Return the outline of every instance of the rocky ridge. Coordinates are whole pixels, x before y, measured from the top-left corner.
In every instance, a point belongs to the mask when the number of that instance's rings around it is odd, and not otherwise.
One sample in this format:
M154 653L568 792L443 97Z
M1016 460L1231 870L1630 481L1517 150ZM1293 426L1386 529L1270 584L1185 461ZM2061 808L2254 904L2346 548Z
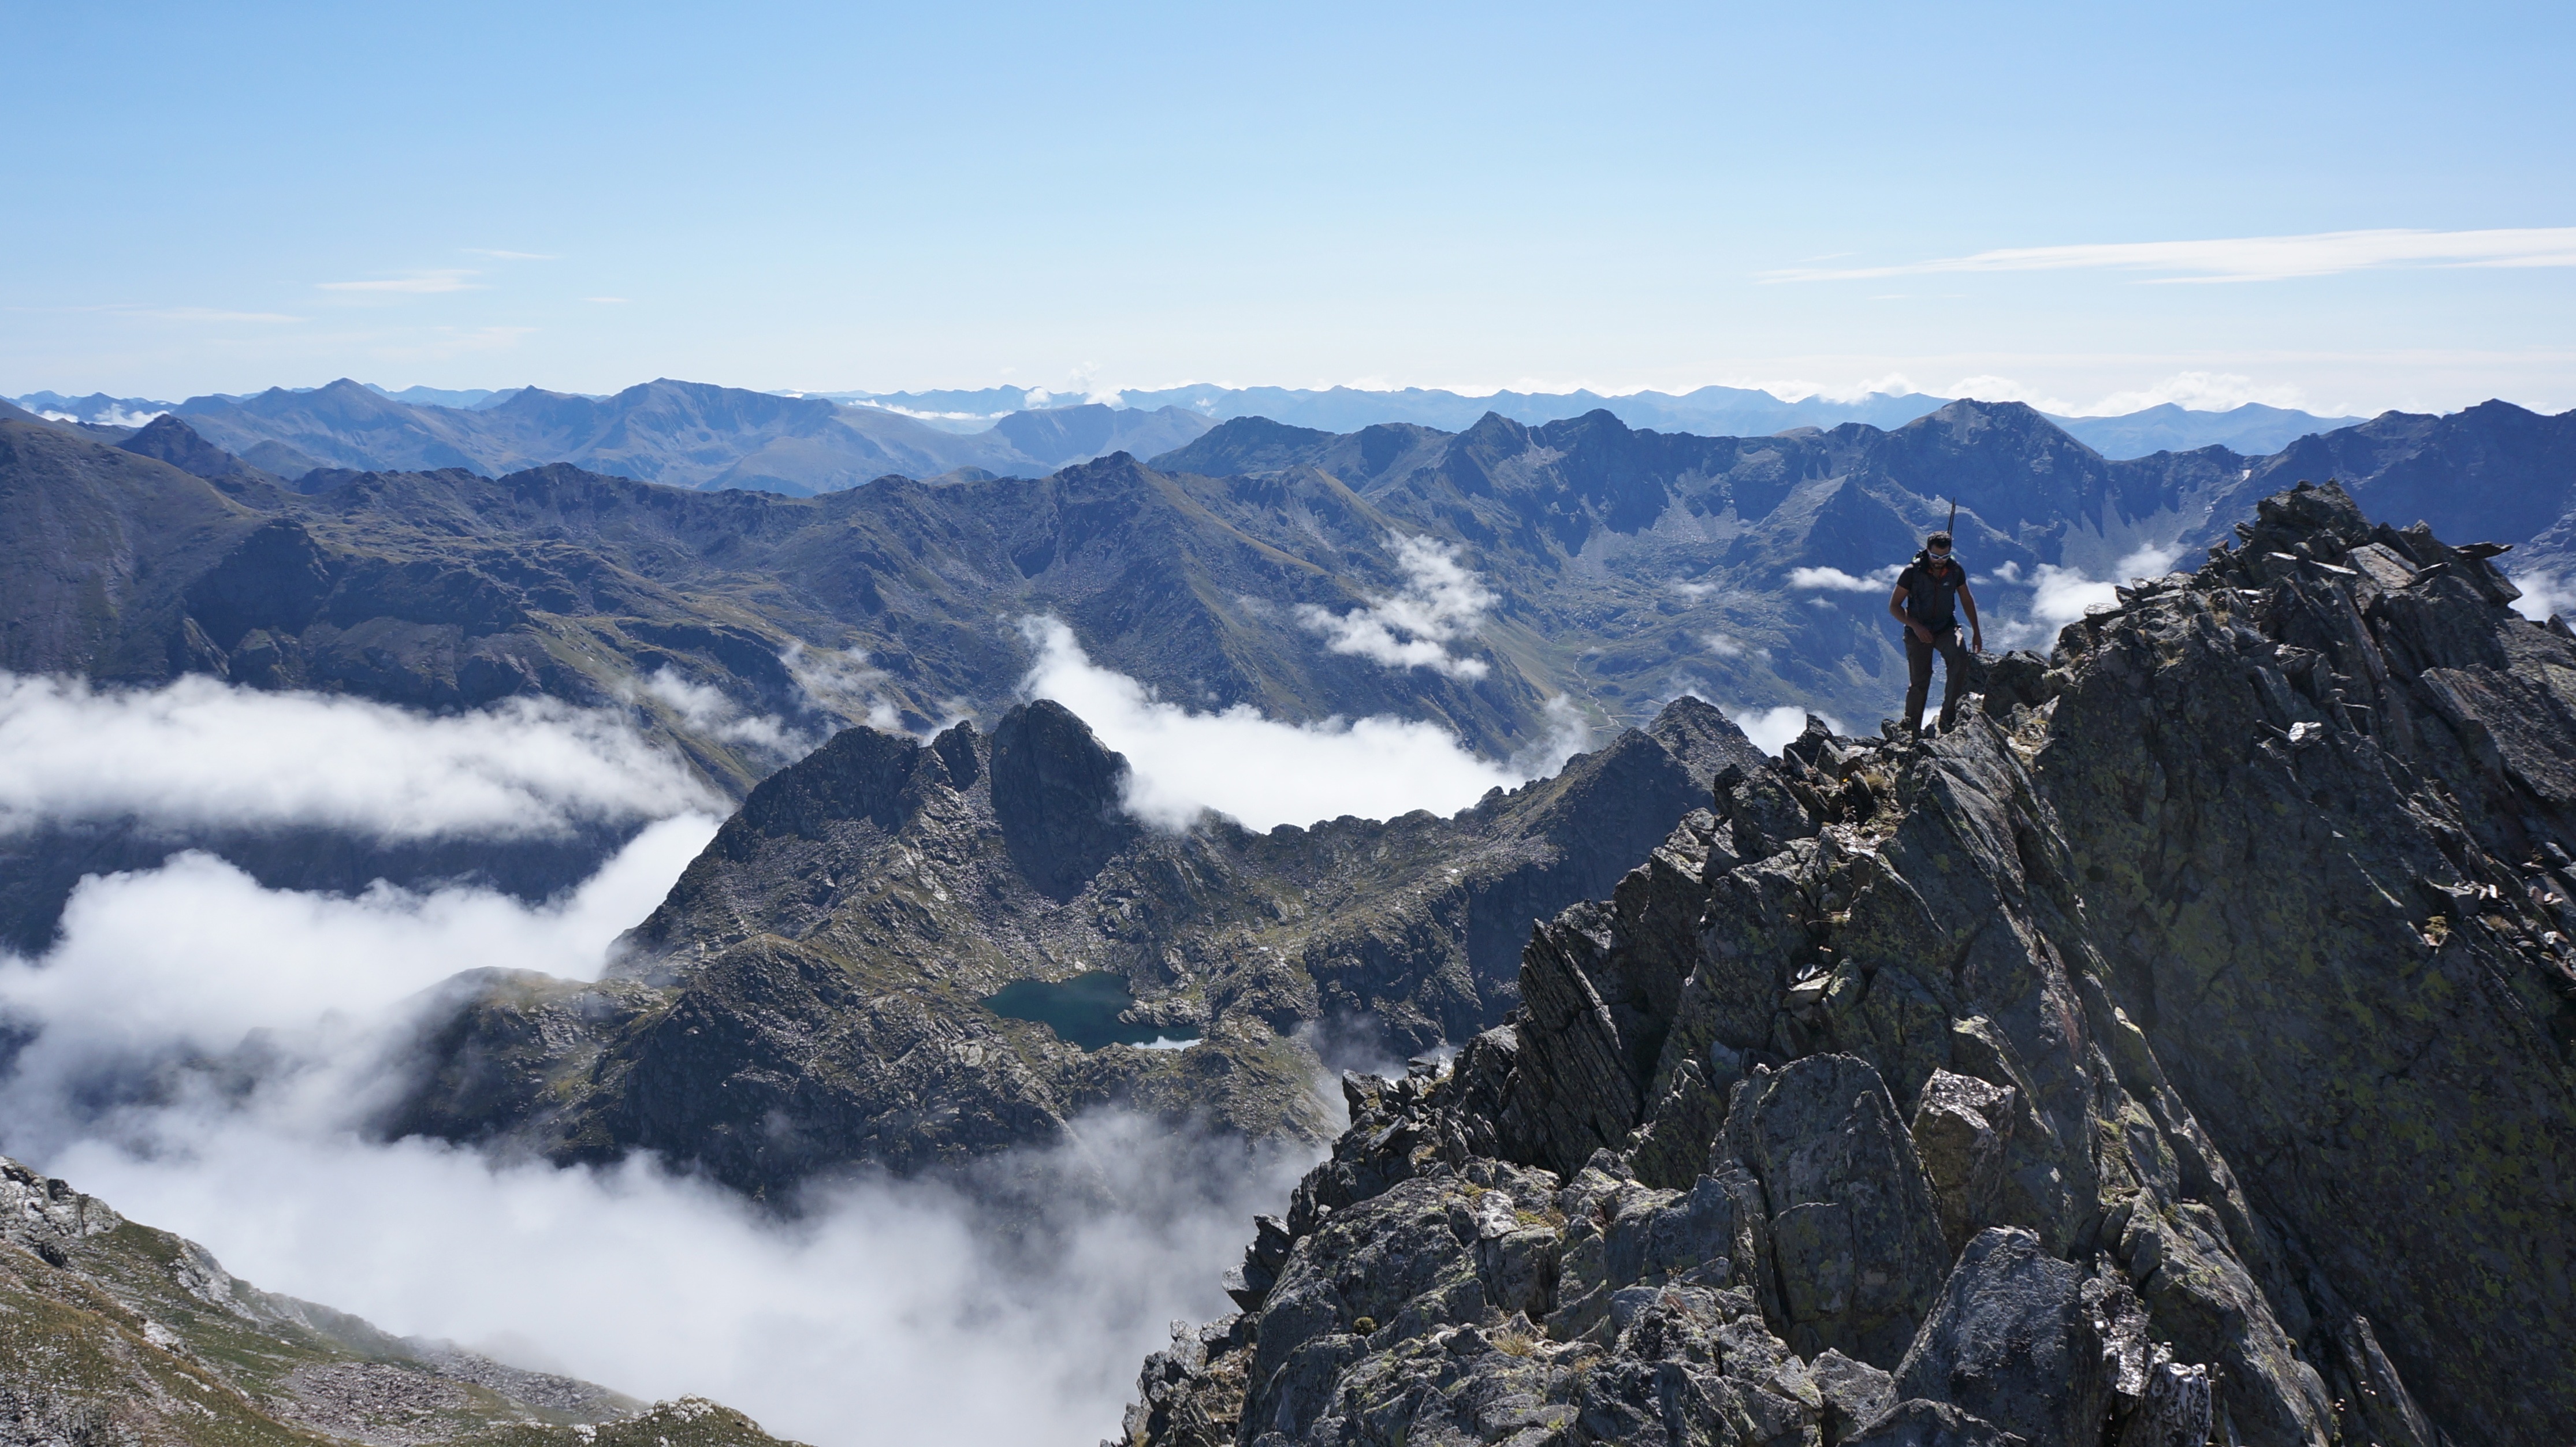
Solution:
M1135 1447L1374 1443L2117 1444L2535 1444L2576 1436L2566 1160L2576 1159L2576 639L2514 615L2494 551L2370 523L2340 489L2278 493L2202 569L2147 583L2062 633L2053 653L2008 655L1959 729L1924 746L1809 732L1775 765L1730 770L1715 792L1714 830L1679 830L1604 901L1571 907L1529 941L1513 1019L1403 1079L1345 1078L1353 1123L1279 1218L1264 1218L1230 1289L1243 1312L1176 1336L1146 1364L1125 1437Z
M651 1148L755 1193L866 1164L908 1175L1063 1139L1084 1110L1115 1105L1252 1138L1324 1134L1316 1053L1365 1020L1373 1033L1340 1047L1404 1054L1486 1029L1517 1003L1517 948L1532 922L1611 886L1617 865L1679 826L1713 828L1701 805L1716 774L1761 757L1713 707L1688 698L1557 773L1446 819L1421 810L1390 821L1343 819L1254 833L1218 816L1176 833L1144 826L1123 810L1127 764L1058 703L1017 707L988 734L962 722L928 743L858 727L756 788L595 985L487 972L461 978L429 1018L418 1083L386 1129L513 1145L568 1162ZM1199 1043L1184 1049L1076 1045L1047 1025L997 1016L984 1002L1013 981L1057 982L1097 972L1116 974L1136 1001L1127 1018Z
M347 1313L258 1289L234 1277L198 1244L127 1220L105 1203L13 1161L0 1158L0 1442L15 1447L126 1447L130 1444L275 1444L362 1443L376 1447L766 1447L776 1441L739 1413L695 1397L648 1406L586 1381L518 1369L442 1343L396 1338Z

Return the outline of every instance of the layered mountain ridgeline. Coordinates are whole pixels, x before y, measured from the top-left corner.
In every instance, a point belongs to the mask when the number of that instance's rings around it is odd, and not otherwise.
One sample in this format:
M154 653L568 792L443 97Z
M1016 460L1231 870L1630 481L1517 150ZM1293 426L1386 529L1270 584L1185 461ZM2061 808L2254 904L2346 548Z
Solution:
M757 787L596 985L493 972L461 977L426 1017L415 1085L382 1128L535 1151L568 1163L651 1149L749 1191L777 1196L808 1177L868 1166L914 1175L1065 1139L1082 1112L1111 1105L1246 1137L1322 1137L1316 1048L1408 1052L1475 1035L1517 1003L1517 953L1533 921L1608 889L1621 865L1703 808L1714 776L1761 757L1712 707L1689 699L1556 774L1446 819L1422 811L1384 822L1349 818L1255 834L1214 816L1179 834L1143 827L1121 812L1127 765L1059 704L1015 708L988 735L962 722L929 743L856 728ZM999 1013L1008 995L1106 975L1135 1040L1197 1043L1155 1050Z
M1013 446L1031 464L1049 467L1123 450L1147 457L1218 421L1252 416L1340 433L1389 422L1462 430L1490 412L1528 426L1606 410L1632 427L1715 436L1761 436L1801 427L1829 428L1853 421L1892 429L1948 405L1951 399L1920 394L1871 394L1845 402L1814 396L1790 402L1758 390L1712 386L1677 395L1646 391L1626 394L1501 392L1473 397L1440 390L1236 388L1196 384L1166 389L1130 389L1111 404L1067 404L1048 392L1009 386L964 391L804 393L806 399L848 402L950 434L992 433L974 446ZM373 413L356 400L312 409L294 400L327 388L169 402L39 392L15 400L32 413L102 427L137 426L157 413L179 410L214 415L247 446L273 446L342 467L436 466L403 450L440 445L441 418L431 415L393 430L348 421ZM2223 411L2193 411L2168 403L2127 414L2077 417L2046 414L2062 429L2111 459L2221 445L2252 456L2273 453L2299 438L2362 422L2251 403ZM449 391L417 386L394 391L369 384L362 389L392 402L425 408L481 411L505 405L526 389ZM774 453L763 470L791 473L762 484L815 492L831 477L830 464L808 449L806 461L825 461L825 470L808 474ZM690 388L707 396L736 390L659 381L609 398L581 398L605 411L631 407L657 389ZM892 442L860 423L874 446L950 455L912 429L894 428ZM630 466L610 469L666 481L683 480ZM1157 447L1144 439L1155 429L1180 432ZM568 453L528 461L596 461ZM653 467L661 450L646 446L643 467ZM294 449L297 436L312 436L310 451ZM607 430L595 427L572 434L577 440Z
M884 409L843 407L829 401L661 379L600 398L523 388L492 405L470 409L411 404L345 379L312 391L273 390L243 398L198 397L174 405L170 415L254 465L291 480L320 469L379 471L459 469L495 476L555 463L694 489L746 488L802 496L854 487L891 472L926 478L970 467L985 475L1039 475L1118 450L1147 456L1184 443L1211 426L1209 419L1171 407L1153 411L1087 406L1010 417L982 432L961 436Z
M1714 831L1680 830L1604 902L1572 908L1531 940L1514 1019L1468 1044L1448 1072L1346 1082L1354 1122L1281 1219L1264 1219L1231 1290L1244 1314L1188 1331L1147 1363L1129 1444L1542 1443L2520 1444L2576 1437L2576 1310L2568 1265L2576 1096L2576 639L2518 617L2490 552L2371 524L2339 488L2284 492L2197 574L2168 576L1997 668L1980 710L1927 747L1809 733L1781 761L1722 778Z
M2387 419L2268 461L2215 449L2109 463L2022 406L1957 403L1890 433L1862 426L1749 440L1635 432L1604 413L1530 429L1494 417L1459 435L1394 425L1338 436L1237 420L1146 467L1115 456L1038 481L990 479L933 487L887 481L818 500L674 494L553 467L493 480L455 472L344 475L309 502L259 486L254 470L159 420L126 444L211 480L188 498L60 435L29 431L4 462L12 509L79 503L82 519L32 519L6 571L35 581L9 624L11 665L133 680L184 667L448 707L526 690L587 699L631 690L633 661L652 650L753 714L792 710L803 698L773 656L790 644L869 653L885 672L880 699L922 728L960 704L988 718L1019 683L1030 654L1008 620L1051 610L1103 661L1177 698L1301 719L1391 710L1436 718L1497 753L1536 733L1540 700L1563 692L1623 724L1692 689L1755 705L1788 699L1864 719L1890 706L1902 675L1872 579L1961 503L1961 531L2000 623L2026 606L2019 589L2042 563L2103 575L2138 546L2169 542L2251 488L2314 466L2441 528L2511 501L2510 529L2454 529L2520 544L2576 505L2566 459L2576 422L2494 405L2443 419ZM1445 673L1327 651L1318 624L1406 586L1397 534L1453 545L1494 599ZM105 630L104 614L142 615L125 650L64 647L53 635ZM677 640L531 621L602 615L685 629ZM2463 457L2478 459L2481 488L2440 490L2411 480ZM88 555L123 547L150 558L155 584ZM374 554L409 571L397 581L370 565L342 584L340 554ZM742 781L763 766L736 748L714 774ZM249 546L243 519L289 522ZM56 580L94 575L87 605ZM340 643L376 619L388 638ZM184 542L219 555L155 557ZM317 608L334 632L305 643ZM155 516L205 518L174 533Z
M457 1447L762 1447L776 1441L739 1413L695 1397L648 1406L584 1381L514 1368L446 1344L394 1337L345 1312L263 1291L233 1277L200 1245L125 1219L105 1203L10 1160L0 1159L0 1441L33 1444L202 1444L206 1447L312 1447L322 1443L453 1444Z
M1259 417L1302 427L1345 433L1388 422L1461 430L1490 413L1530 426L1606 410L1631 427L1716 436L1764 436L1799 427L1829 428L1853 422L1895 428L1949 404L1952 399L1921 394L1869 394L1845 401L1816 396L1788 401L1761 390L1708 385L1686 393L1527 393L1504 390L1474 397L1438 389L1302 389L1191 384L1167 389L1127 389L1120 398L1127 408L1179 408L1215 419ZM2360 417L2326 417L2251 402L2226 411L2191 411L2169 403L2128 414L2080 417L2049 415L2052 422L2109 458L2125 458L2218 445L2253 454L2269 454L2299 437L2357 423ZM983 421L1055 403L1047 393L1015 387L913 393L832 393L825 396ZM104 415L111 399L91 398L68 404L78 416ZM168 404L121 403L128 413Z
M551 467L495 481L466 473L357 475L312 498L288 493L164 417L115 448L31 424L0 422L0 669L148 685L195 673L262 688L320 690L443 712L531 696L621 711L686 757L719 795L736 797L819 735L871 716L923 731L961 712L991 718L1010 704L1033 658L1017 619L1060 616L1100 660L1176 698L1306 720L1347 712L1431 718L1496 754L1524 748L1552 727L1537 686L1505 666L1478 680L1329 652L1294 609L1346 613L1401 585L1386 518L1360 507L1332 542L1291 554L1231 524L1187 488L1122 459L1050 478L934 487L898 480L810 501L752 492L700 493ZM148 866L182 843L214 848L278 886L360 889L373 877L442 878L450 851L432 845L413 861L373 845L293 850L210 836L176 840L87 825L8 839L0 868L0 939L33 952L51 936L65 894L82 873ZM539 897L581 876L622 834L468 861L488 882Z
M2225 522L2246 513L2258 499L2304 479L2338 479L2373 517L2426 521L2439 535L2490 540L2518 546L2516 569L2558 575L2576 565L2576 411L2547 417L2502 402L2492 402L2440 417L2391 412L2362 425L2304 439L2255 465L2205 526L2187 539L2196 547L2225 539Z
M0 667L143 684L189 673L450 710L526 695L626 708L733 798L828 728L871 716L924 732L959 714L991 719L1014 699L1035 656L1018 620L1056 615L1097 661L1193 707L1249 705L1288 720L1384 713L1436 721L1487 754L1515 753L1554 727L1545 700L1566 697L1603 727L1642 724L1684 692L1758 707L1791 700L1860 720L1891 710L1903 677L1873 577L1961 498L1961 528L2003 635L2040 563L2101 573L2134 545L2172 537L2226 496L2309 463L2298 452L2255 465L2222 450L2110 464L2025 408L1960 403L1890 433L1863 427L1743 441L1635 432L1603 414L1533 429L1492 418L1459 435L1395 426L1337 436L1236 421L1147 468L1122 455L1045 477L922 484L892 478L818 499L677 490L552 466L495 480L464 472L338 474L324 492L299 496L165 416L111 448L52 427L0 420ZM2444 518L2509 497L2534 521L2565 511L2564 436L2576 423L2493 406L2416 426L2385 418L2314 459ZM1369 657L1365 610L1400 594L1414 613L1451 608L1455 630L1436 668ZM68 881L57 868L6 923L14 938L41 943ZM1451 547L1489 600L1421 578L1412 537ZM2473 460L2483 486L2445 491L2409 482L2432 461ZM122 845L76 841L29 857L110 859ZM495 881L539 894L561 882L559 871Z

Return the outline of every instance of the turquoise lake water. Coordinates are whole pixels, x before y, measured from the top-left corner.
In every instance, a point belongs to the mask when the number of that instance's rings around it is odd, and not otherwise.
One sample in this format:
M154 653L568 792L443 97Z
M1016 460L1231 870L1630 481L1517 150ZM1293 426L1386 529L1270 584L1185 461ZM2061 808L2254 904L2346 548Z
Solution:
M999 1016L1048 1025L1064 1041L1090 1051L1111 1044L1148 1045L1169 1034L1171 1028L1123 1022L1117 1017L1135 1003L1122 976L1108 971L1093 971L1055 984L1025 979L1013 982L982 1002Z

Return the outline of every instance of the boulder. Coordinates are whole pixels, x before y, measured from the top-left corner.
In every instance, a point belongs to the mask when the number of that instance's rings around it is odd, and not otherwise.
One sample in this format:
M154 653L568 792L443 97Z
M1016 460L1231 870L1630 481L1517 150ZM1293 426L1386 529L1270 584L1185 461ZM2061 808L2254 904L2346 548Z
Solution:
M2046 1255L2036 1234L2020 1228L1992 1228L1971 1241L1943 1286L1935 1308L1894 1373L1898 1396L1948 1402L2034 1444L2093 1444L2111 1417L2115 1384L2108 1366L2105 1340L2085 1294L2086 1272L2072 1264Z
M1912 1144L1875 1069L1855 1056L1822 1055L1802 1059L1742 1085L1725 1128L1724 1147L1760 1181L1767 1201L1773 1254L1790 1344L1806 1356L1832 1347L1871 1364L1892 1367L1901 1357L1937 1293L1948 1255L1942 1243L1940 1219Z

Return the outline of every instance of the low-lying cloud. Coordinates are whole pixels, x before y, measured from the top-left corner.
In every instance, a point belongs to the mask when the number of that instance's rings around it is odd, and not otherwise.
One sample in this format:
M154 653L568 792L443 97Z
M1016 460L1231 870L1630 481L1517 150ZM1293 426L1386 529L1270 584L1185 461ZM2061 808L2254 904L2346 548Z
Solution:
M446 1338L525 1365L567 1371L650 1400L700 1392L745 1409L778 1433L831 1447L895 1440L1083 1446L1115 1434L1139 1364L1173 1318L1207 1319L1228 1309L1219 1284L1258 1211L1280 1209L1306 1155L1187 1140L1122 1116L1081 1120L1074 1143L1006 1163L1064 1188L1043 1193L1042 1250L999 1229L949 1187L874 1181L814 1194L793 1222L639 1156L616 1168L560 1170L427 1141L381 1142L364 1127L412 1068L407 1055L437 984L462 966L503 966L577 979L597 974L616 935L647 913L710 834L711 816L665 814L580 888L540 905L465 887L328 896L267 889L220 860L184 853L161 867L84 881L65 912L60 940L39 960L0 959L0 1017L21 1041L0 1081L0 1148L100 1195L132 1217L198 1239L251 1282L353 1311L396 1333ZM388 814L387 793L367 769L244 784L234 774L292 775L321 739L390 770L404 747L458 752L444 720L261 696L246 718L302 732L303 748L236 749L246 727L196 696L112 699L61 686L13 697L161 745L152 779L195 804L191 821L235 828L278 817L373 822ZM30 733L51 765L92 774L12 797L33 823L134 796L116 748L73 750L50 738L54 719ZM599 719L570 711L464 723L504 733L525 755L590 759L605 747ZM438 827L506 836L525 822L525 807L455 813Z
M15 1062L19 1081L94 1079L170 1055L216 1055L236 1048L252 1030L375 1018L468 966L522 969L581 979L597 977L612 939L648 914L715 832L716 818L688 813L647 826L581 887L535 906L486 889L457 887L417 892L379 882L355 897L265 889L240 869L204 853L181 853L159 868L86 879L75 889L61 920L61 942L38 963L0 957L0 1017L46 1024ZM23 1124L56 1119L41 1107L15 1111Z
M2522 616L2537 622L2544 622L2552 616L2576 610L2576 579L2566 575L2535 573L2510 575L2510 580L2522 593L2512 606Z
M782 758L793 758L811 750L814 741L775 715L751 714L714 686L692 681L665 665L642 683L641 694L672 712L685 728L723 741L747 745Z
M1721 709L1730 720L1758 747L1766 753L1776 755L1803 732L1811 710L1797 705L1783 705L1764 709ZM1842 723L1834 716L1817 714L1829 730L1837 734L1843 733Z
M1789 588L1798 591L1829 591L1873 593L1891 590L1902 571L1902 565L1888 565L1865 575L1855 575L1842 569L1830 567L1801 567L1790 570L1787 581Z
M2119 583L2162 577L2182 556L2182 548L2171 544L2148 544L2130 552L2114 565L2111 578L2095 578L2078 569L2051 564L2040 564L2024 579L2014 563L1999 567L1989 579L2003 584L2029 586L2032 590L2028 619L2016 619L1998 612L1993 633L2002 647L2019 647L2095 611L2116 607Z
M550 837L595 824L632 822L721 807L706 786L614 712L578 709L550 700L515 699L475 713L433 717L354 698L249 690L195 675L152 690L101 690L75 679L0 675L0 833L22 832L44 820L129 820L167 830L324 827L378 840Z
M332 1304L398 1333L453 1340L522 1364L569 1372L651 1400L699 1392L747 1410L775 1432L830 1447L900 1440L1078 1446L1113 1435L1140 1362L1170 1320L1221 1315L1220 1275L1247 1239L1251 1214L1279 1210L1307 1155L1182 1140L1122 1116L1085 1119L1073 1144L1006 1162L1014 1175L1062 1179L1040 1252L985 1223L972 1203L950 1187L877 1181L816 1194L792 1223L641 1156L615 1168L560 1170L428 1141L375 1142L359 1126L403 1067L414 989L469 960L577 976L597 970L610 940L663 890L692 850L652 832L566 905L532 909L468 891L338 902L267 890L202 859L86 887L53 953L0 971L11 1023L38 1032L0 1091L0 1147L105 1198L130 1216L203 1242L231 1269L262 1287ZM230 1052L223 1069L190 1070L187 1059Z
M1392 668L1426 667L1456 679L1482 679L1490 669L1484 659L1450 653L1449 643L1472 634L1496 599L1458 559L1456 547L1423 536L1395 538L1397 561L1408 582L1394 595L1371 599L1366 606L1338 615L1312 604L1299 608L1299 618L1306 626L1324 634L1331 651L1360 656Z
M1182 828L1210 809L1258 830L1349 815L1386 819L1419 808L1445 814L1471 806L1490 788L1511 788L1554 768L1583 743L1583 728L1569 710L1560 710L1555 731L1532 752L1503 763L1479 757L1437 724L1381 716L1301 725L1272 719L1247 704L1203 714L1160 700L1140 682L1092 663L1064 622L1051 618L1025 620L1022 630L1040 654L1022 690L1027 697L1056 699L1086 721L1105 743L1128 757L1132 772L1127 804L1138 816L1165 828Z
M887 695L888 676L870 663L869 656L862 650L839 651L809 646L801 641L790 641L780 660L805 696L809 707L822 712L863 720L870 726L887 732L900 730L900 712Z

